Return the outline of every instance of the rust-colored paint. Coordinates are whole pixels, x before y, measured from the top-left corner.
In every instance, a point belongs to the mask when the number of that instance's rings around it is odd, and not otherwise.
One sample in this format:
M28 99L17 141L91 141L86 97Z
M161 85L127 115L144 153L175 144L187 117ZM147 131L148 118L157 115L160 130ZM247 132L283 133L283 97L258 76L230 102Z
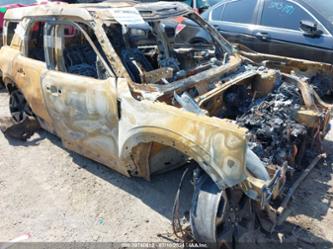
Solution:
M132 82L121 61L106 36L101 25L105 20L112 21L109 12L94 5L43 5L43 6L24 8L15 11L8 11L6 18L21 20L19 31L15 34L12 45L2 47L0 54L0 68L7 85L13 84L22 91L35 114L47 124L43 127L56 134L61 138L65 147L104 164L113 169L127 176L135 175L150 179L153 167L150 163L158 161L160 155L167 152L176 159L177 163L188 158L195 160L220 188L231 187L239 184L244 192L252 191L260 200L267 182L257 179L248 173L246 166L247 140L246 136L247 130L239 126L231 120L212 117L223 104L222 96L231 86L253 84L253 98L259 97L271 92L278 75L291 84L299 84L305 102L304 111L299 113L299 119L311 127L315 125L316 119L323 109L327 110L325 122L329 119L330 106L325 104L308 87L306 83L296 76L288 75L297 69L301 71L318 70L326 70L331 73L331 68L327 65L301 61L293 61L286 58L274 58L284 61L279 67L285 74L281 74L275 70L248 70L232 78L228 78L228 74L236 72L244 61L240 54L227 51L231 54L228 62L224 64L166 85L150 84L137 84ZM103 49L112 68L111 76L106 81L47 69L46 63L27 58L24 41L27 37L25 33L28 27L36 16L45 21L57 17L62 20L79 21L90 25ZM175 106L170 105L172 93L186 90L195 86L200 94L195 101L210 115L198 115ZM212 35L222 40L218 33L188 8L179 4L179 14L192 13L198 21L204 24ZM111 8L122 6L134 6L136 3L104 3L99 6ZM157 167L156 171L172 169L175 165L161 159L162 163ZM56 39L55 44L46 44L46 46L56 46L56 57L61 60L61 44ZM224 82L209 92L208 84L212 81L220 80L223 76ZM247 54L253 61L263 61L269 57L256 54Z

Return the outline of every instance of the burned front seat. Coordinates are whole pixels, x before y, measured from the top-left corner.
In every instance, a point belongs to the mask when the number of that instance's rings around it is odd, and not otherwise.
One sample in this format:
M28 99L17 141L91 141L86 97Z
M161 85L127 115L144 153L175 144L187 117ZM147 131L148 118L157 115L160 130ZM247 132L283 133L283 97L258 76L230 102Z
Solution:
M121 52L121 56L123 63L129 74L132 80L137 83L143 83L141 77L140 77L143 73L143 71L148 72L153 70L153 66L151 64L142 52L138 49L134 49L130 48L132 49L123 49Z

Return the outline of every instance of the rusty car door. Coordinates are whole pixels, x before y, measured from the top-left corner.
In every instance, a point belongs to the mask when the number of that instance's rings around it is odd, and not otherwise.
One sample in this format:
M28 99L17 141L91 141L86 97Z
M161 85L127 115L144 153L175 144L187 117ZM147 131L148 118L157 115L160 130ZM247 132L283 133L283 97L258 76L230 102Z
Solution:
M116 79L112 76L101 79L77 74L70 72L62 72L57 67L53 67L50 59L54 50L46 48L45 51L48 65L48 69L41 79L41 83L44 99L49 113L52 118L55 132L61 139L65 147L94 160L104 164L124 174L122 168L117 167L118 147L118 119L117 108L116 85ZM50 40L50 31L46 36L45 41Z
M42 92L40 86L40 75L46 71L46 67L45 58L43 52L42 33L43 27L40 22L35 22L35 21L26 19L19 24L17 29L22 30L20 35L16 34L13 44L11 46L15 47L22 42L21 50L24 49L13 59L12 74L13 80L24 96L35 114L49 126L50 126L50 118L45 108L43 101Z
M118 125L116 93L114 79L100 80L50 70L42 77L42 88L45 102L49 113L52 119L56 134L61 138L64 145L69 149L77 152L111 167L116 169L117 165L112 165L117 157L118 153Z

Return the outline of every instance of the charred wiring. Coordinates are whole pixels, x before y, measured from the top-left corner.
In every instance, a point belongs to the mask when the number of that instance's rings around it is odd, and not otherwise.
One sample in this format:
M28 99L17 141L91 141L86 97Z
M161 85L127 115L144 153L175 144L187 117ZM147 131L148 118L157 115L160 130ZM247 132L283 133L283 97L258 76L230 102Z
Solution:
M267 96L245 113L237 118L237 123L249 129L249 147L261 158L267 163L280 165L289 160L297 153L296 148L297 147L301 146L302 139L307 135L307 129L305 125L298 123L295 119L295 114L301 107L302 102L301 98L300 91L296 86L286 83L284 83L272 93Z

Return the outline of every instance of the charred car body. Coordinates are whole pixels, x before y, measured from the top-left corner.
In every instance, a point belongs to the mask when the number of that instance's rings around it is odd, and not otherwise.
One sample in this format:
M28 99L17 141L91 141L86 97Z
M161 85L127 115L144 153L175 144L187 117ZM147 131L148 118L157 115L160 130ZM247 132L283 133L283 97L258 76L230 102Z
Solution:
M313 160L312 167L321 159L321 141L328 129L331 107L322 101L305 79L258 65L235 52L219 33L184 4L166 2L138 4L134 2L114 2L96 4L44 6L30 7L7 12L4 26L9 27L12 20L20 20L9 45L2 47L0 54L0 67L3 73L3 79L10 95L10 108L14 122L21 125L28 120L37 120L42 128L60 137L65 147L101 163L127 176L139 176L149 180L152 175L181 166L189 159L196 162L197 168L194 172L194 194L190 219L191 229L195 239L204 242L219 243L235 237L235 228L248 227L257 212L271 221L271 229L281 221L291 193L284 195L288 190L296 188L293 182L295 176L304 177L304 158ZM202 27L212 39L210 43L188 43L178 38L188 20ZM10 36L6 32L3 37L7 44Z

